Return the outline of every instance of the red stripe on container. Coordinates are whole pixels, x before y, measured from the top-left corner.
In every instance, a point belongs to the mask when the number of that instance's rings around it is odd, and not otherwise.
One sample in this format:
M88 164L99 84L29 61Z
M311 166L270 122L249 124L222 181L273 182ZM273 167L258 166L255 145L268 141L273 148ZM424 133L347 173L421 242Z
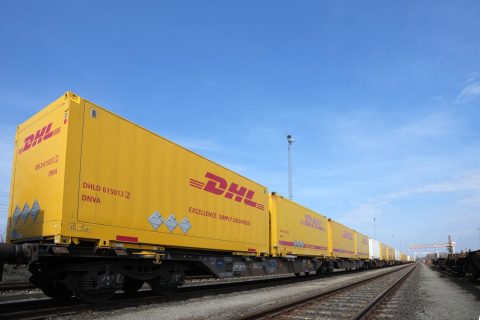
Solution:
M132 242L138 242L138 237L134 237L128 236L117 235L116 238L117 241Z
M333 251L336 252L351 254L355 254L353 253L355 252L347 250L343 249L340 249L334 248Z
M256 249L254 248L248 248L248 252L256 252Z
M288 246L294 246L294 242L287 241L281 240L279 240L279 244L281 245Z
M315 245L305 244L304 248L305 247L306 248L318 250L327 250L327 248L323 246L319 246Z
M203 188L204 185L202 184L198 184L190 182L190 186L199 187L199 188Z
M327 250L327 248L323 246L314 245L310 244L304 244L304 246L302 247L297 246L297 248L305 248L319 250ZM295 247L295 246L294 242L289 241L279 240L279 245L288 246L290 246Z

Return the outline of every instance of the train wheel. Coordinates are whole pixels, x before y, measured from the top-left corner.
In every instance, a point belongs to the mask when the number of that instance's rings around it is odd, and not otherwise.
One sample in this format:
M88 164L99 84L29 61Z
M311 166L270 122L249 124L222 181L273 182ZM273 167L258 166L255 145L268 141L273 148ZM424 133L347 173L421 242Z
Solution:
M470 274L468 278L471 282L475 283L480 282L480 271L471 261L470 266Z
M65 285L58 283L42 283L39 287L45 295L46 295L51 298L58 300L66 300L70 299L73 295L72 291L65 286Z
M327 272L327 266L324 264L323 263L317 271L317 275L320 276L324 276Z
M102 303L110 299L114 294L116 290L111 288L102 288L98 289L95 279L91 274L87 273L83 273L81 274L77 274L74 278L73 284L74 288L74 293L77 299L82 302L87 303Z
M125 276L124 281L123 287L122 289L125 293L129 294L133 294L135 293L143 286L144 282L144 281L139 280L131 278L132 277Z
M159 276L148 282L151 287L153 292L158 295L169 295L174 293L178 288L184 282L183 275L179 273L175 273L171 272L172 273L166 273Z
M165 296L168 295L172 295L178 289L178 285L176 285L168 284L169 285L164 284L162 285L153 280L149 283L151 287L154 294L159 295Z

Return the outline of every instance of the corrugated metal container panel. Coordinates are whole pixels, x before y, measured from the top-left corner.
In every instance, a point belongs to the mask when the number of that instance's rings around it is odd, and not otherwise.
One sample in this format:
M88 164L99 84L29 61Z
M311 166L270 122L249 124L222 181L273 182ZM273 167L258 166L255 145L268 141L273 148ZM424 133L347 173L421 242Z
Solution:
M269 236L268 193L265 187L177 145L90 102L75 96L76 103L67 110L63 106L56 109L69 124L68 155L60 154L60 160L66 161L71 170L66 172L61 185L74 185L75 192L65 195L63 208L62 229L56 233L63 236L98 240L100 245L111 245L139 243L158 246L257 253L269 251ZM46 200L40 206L54 206ZM53 157L57 151L52 151L44 156ZM36 192L41 191L41 186L36 186ZM60 173L63 167L58 167Z
M374 260L380 260L381 258L381 243L377 240L371 239L370 237L369 242L369 253L370 259Z
M355 249L356 257L360 259L369 259L369 237L360 233L356 231L355 232Z
M395 250L390 246L386 245L386 249L387 259L385 260L390 261L394 261L395 257Z
M388 252L389 256L389 260L392 261L396 260L395 259L395 249L393 247L389 247L389 251Z
M71 202L72 197L76 199L78 184L81 123L79 123L81 105L78 97L69 92L58 99L17 127L15 142L14 157L12 167L11 194L7 240L12 241L23 239L54 237L60 234L67 223L62 224L62 221L71 221L76 218L76 203ZM76 120L71 123L70 118Z
M327 218L294 202L284 198L274 193L270 195L271 234L272 244L272 255L279 255L318 256L324 256L328 255L327 248L328 243L327 228Z
M329 228L329 251L333 257L342 258L354 258L355 254L354 235L354 230L351 229L339 223L330 219L328 220Z
M380 248L380 258L381 256L380 260L386 261L388 260L387 247L385 244L381 243Z
M395 249L395 260L397 261L401 261L401 254L399 250Z

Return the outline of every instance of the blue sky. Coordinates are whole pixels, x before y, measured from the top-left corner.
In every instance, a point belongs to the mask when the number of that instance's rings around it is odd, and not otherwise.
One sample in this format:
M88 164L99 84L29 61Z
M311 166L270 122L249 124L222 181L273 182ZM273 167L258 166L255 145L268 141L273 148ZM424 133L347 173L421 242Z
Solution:
M269 187L271 191L287 195L287 133L293 134L294 200L372 236L375 216L377 239L405 249L408 243L444 243L449 233L464 248L478 248L480 244L480 130L480 3L476 1L403 1L398 3L379 1L140 1L1 1L0 7L0 229L5 227L15 126L64 93L70 90L182 145Z

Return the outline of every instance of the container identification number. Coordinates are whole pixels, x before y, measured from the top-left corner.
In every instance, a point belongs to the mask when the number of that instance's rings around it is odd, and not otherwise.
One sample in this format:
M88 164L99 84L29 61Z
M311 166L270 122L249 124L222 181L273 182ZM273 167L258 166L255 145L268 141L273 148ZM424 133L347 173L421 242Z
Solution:
M102 192L102 193L111 195L127 199L131 199L131 193L128 191L115 188L113 188L106 186L102 186L97 184L89 183L84 181L82 184L83 189L92 190L98 192Z

